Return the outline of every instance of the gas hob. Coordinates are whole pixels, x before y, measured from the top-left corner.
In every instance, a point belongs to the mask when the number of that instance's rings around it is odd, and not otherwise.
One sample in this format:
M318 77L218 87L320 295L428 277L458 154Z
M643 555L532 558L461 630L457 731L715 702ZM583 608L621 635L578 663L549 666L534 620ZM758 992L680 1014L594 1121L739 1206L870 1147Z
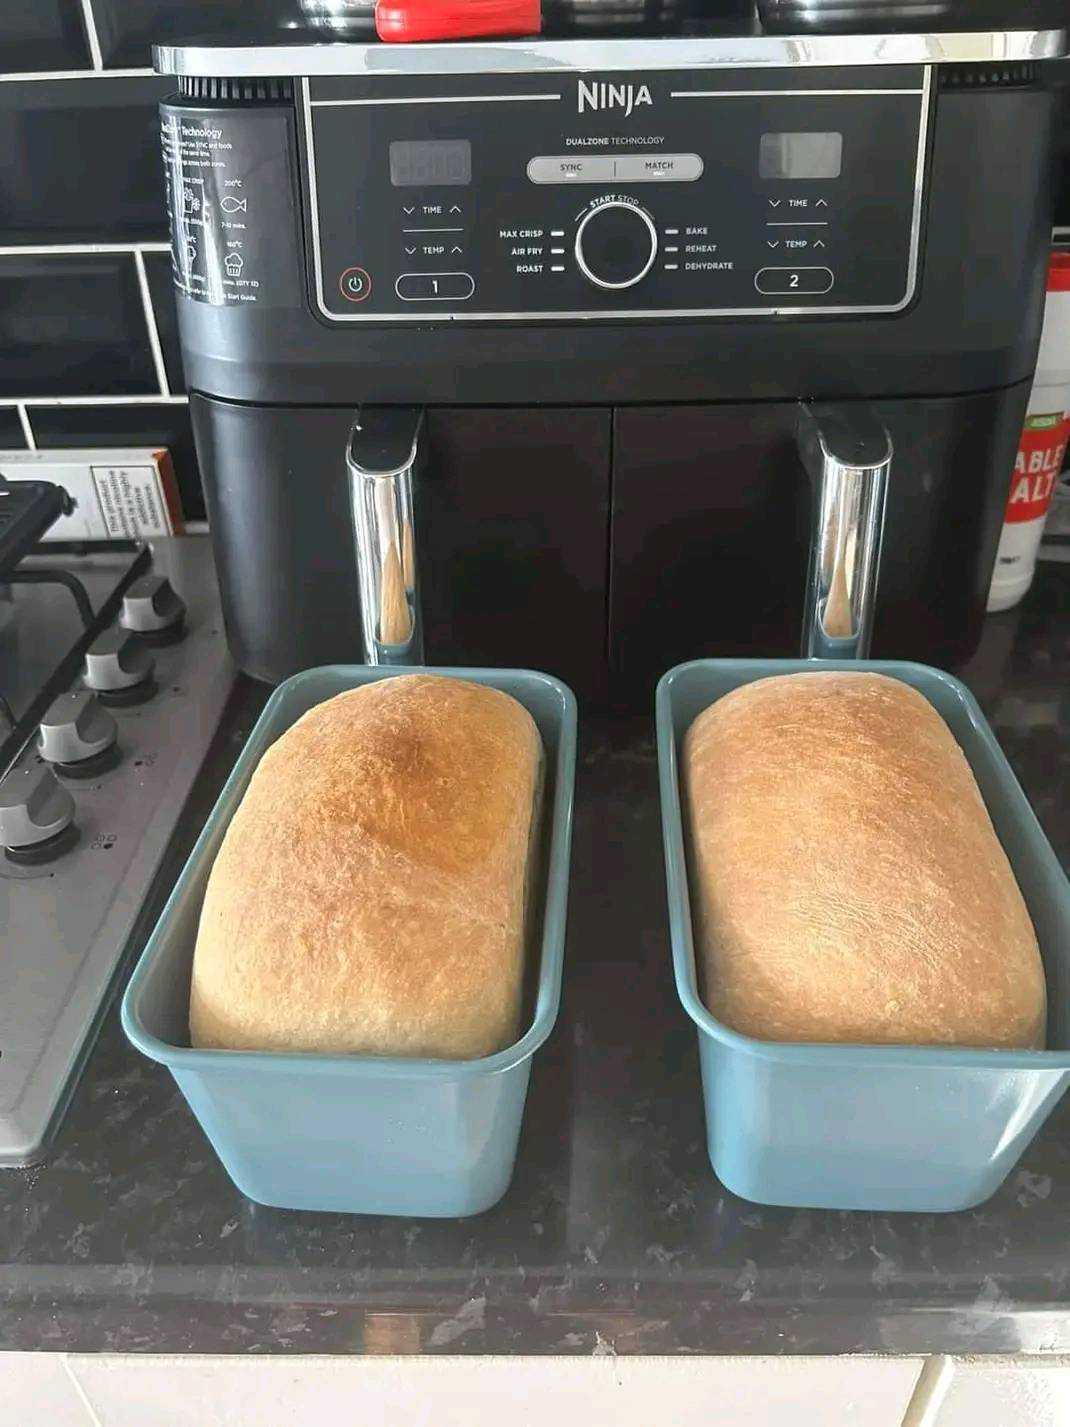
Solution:
M0 1165L23 1165L41 1159L66 1105L128 950L144 930L146 900L233 685L234 673L226 649L209 541L201 536L155 540L152 546L81 554L32 554L17 567L42 578L0 587L0 687L5 713L0 729L0 927ZM89 604L73 596L70 581L54 583L56 573L79 580ZM171 621L163 632L150 627L164 619Z

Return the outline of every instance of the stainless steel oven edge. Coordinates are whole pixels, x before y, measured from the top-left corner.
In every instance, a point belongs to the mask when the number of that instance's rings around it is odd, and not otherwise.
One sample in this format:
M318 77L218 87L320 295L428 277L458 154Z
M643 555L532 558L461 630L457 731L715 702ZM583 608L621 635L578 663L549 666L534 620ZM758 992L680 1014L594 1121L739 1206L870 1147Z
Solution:
M336 43L279 45L167 44L154 46L154 66L158 73L202 77L299 77L403 75L411 76L599 70L829 67L834 68L883 65L1040 61L1068 55L1068 32L1065 28L941 33L789 36L754 34L598 40L512 40L410 45Z

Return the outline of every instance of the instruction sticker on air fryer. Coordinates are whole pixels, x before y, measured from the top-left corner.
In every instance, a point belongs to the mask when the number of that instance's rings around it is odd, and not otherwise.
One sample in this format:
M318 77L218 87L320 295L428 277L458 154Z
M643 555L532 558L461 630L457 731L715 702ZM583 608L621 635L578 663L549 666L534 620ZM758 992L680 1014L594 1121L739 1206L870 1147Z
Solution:
M293 239L279 216L291 213L290 131L288 113L271 107L230 110L165 105L161 107L161 135L172 246L173 275L176 288L187 297L216 306L260 304L278 305L293 287Z

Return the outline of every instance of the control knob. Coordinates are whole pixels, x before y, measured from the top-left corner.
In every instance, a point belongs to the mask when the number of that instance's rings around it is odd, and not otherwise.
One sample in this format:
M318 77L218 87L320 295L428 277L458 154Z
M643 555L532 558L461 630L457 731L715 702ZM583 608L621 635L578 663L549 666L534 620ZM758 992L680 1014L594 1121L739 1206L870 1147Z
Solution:
M650 214L637 204L620 199L604 203L588 212L579 223L575 239L575 254L578 267L587 279L597 287L609 290L627 289L641 281L652 267L658 251L658 233Z
M26 756L13 766L0 783L0 843L10 861L30 864L50 861L69 849L77 839L77 830L73 824L74 802L69 791L62 786L49 766Z
M99 695L101 702L113 705L137 704L150 698L155 691L153 676L154 659L139 636L121 628L113 627L100 634L86 652L83 675L85 686Z
M160 645L175 642L183 636L186 611L186 605L165 576L150 573L133 582L124 594L120 622L123 628L140 636L146 643Z
M78 690L60 695L52 704L41 721L37 750L44 759L69 777L90 777L118 761L117 730L115 721L92 691Z

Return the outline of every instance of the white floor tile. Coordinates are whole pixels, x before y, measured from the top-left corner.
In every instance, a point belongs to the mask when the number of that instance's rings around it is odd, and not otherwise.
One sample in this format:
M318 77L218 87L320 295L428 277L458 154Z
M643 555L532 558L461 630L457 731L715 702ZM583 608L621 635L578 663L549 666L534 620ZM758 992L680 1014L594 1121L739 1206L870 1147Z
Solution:
M934 1427L1067 1427L1070 1422L1070 1359L1038 1359L1010 1362L979 1359L958 1359L940 1412L936 1415Z
M93 1427L92 1420L67 1371L62 1354L5 1352L0 1354L0 1423L21 1427Z
M71 1365L103 1427L295 1427L310 1422L322 1427L492 1427L601 1427L791 1427L899 1427L920 1370L920 1359L806 1358L327 1358L109 1358L72 1356Z

